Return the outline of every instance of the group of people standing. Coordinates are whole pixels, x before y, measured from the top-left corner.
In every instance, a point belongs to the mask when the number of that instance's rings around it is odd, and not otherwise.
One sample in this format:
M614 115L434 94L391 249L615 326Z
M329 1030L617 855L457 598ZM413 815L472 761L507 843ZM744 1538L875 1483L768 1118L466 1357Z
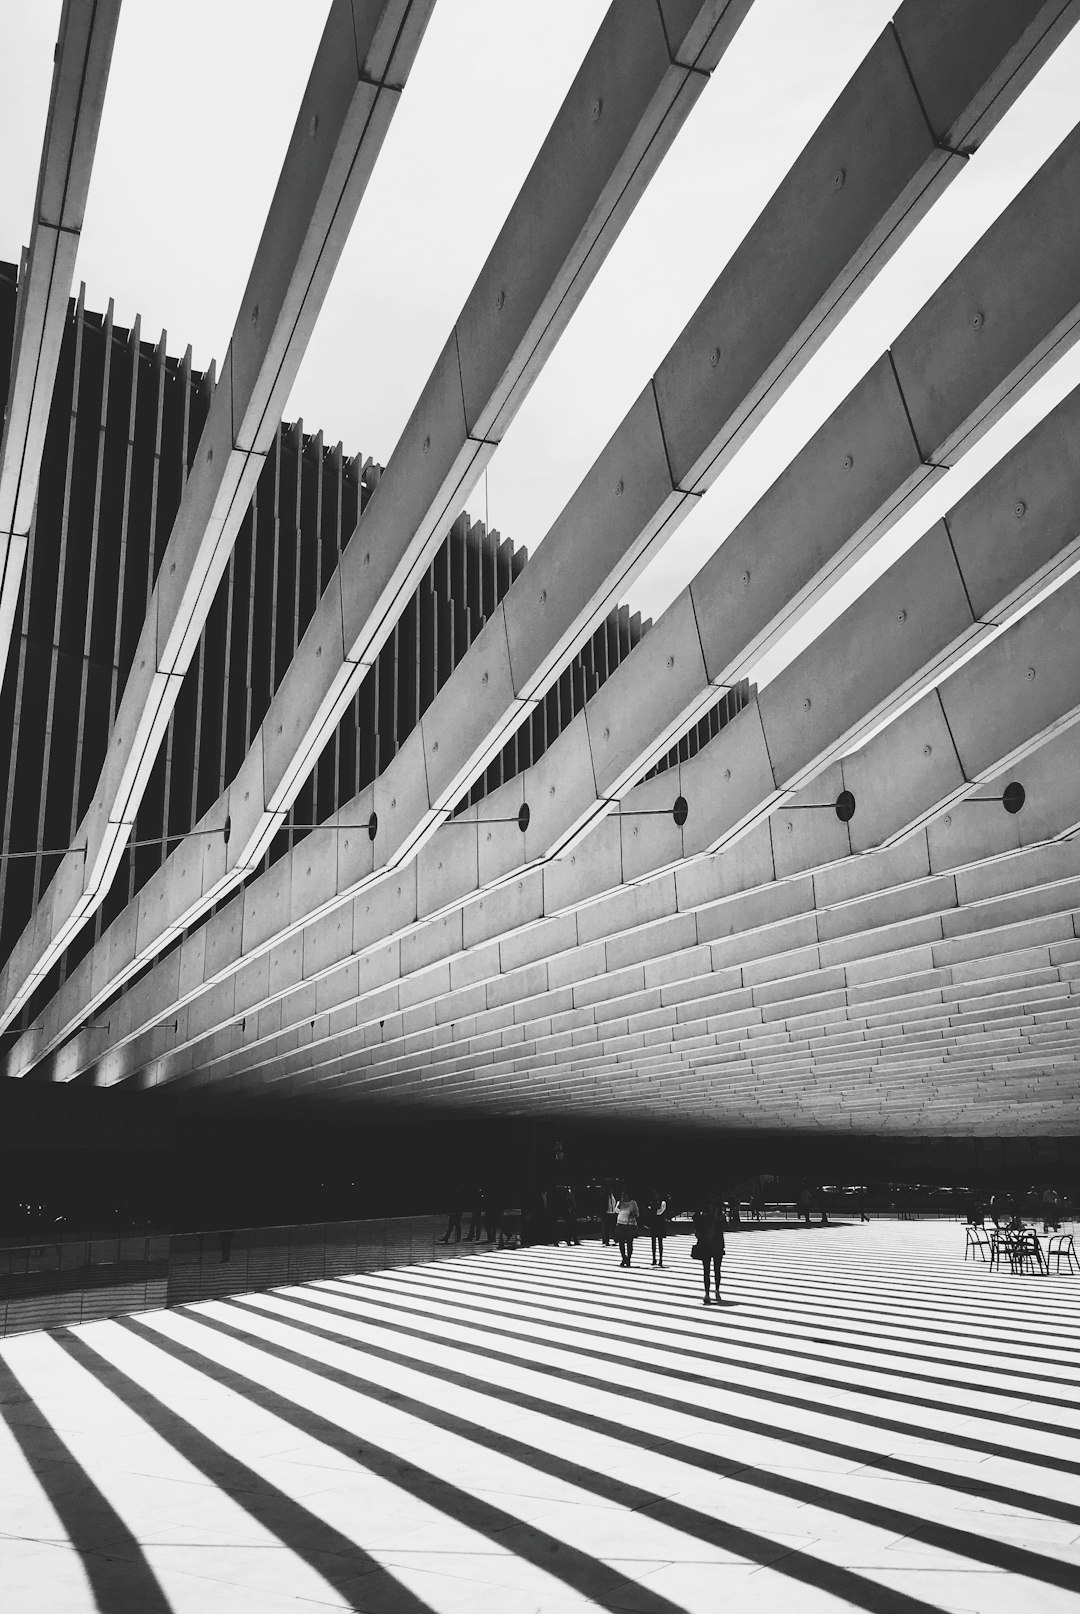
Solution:
M599 1211L603 1246L618 1245L621 1268L631 1267L637 1238L649 1236L652 1267L663 1269L665 1241L671 1231L672 1203L668 1195L655 1188L642 1203L627 1184L592 1184L587 1211L594 1218ZM721 1272L725 1248L725 1206L716 1194L693 1217L694 1242L690 1254L701 1263L705 1305L720 1304ZM540 1195L527 1221L534 1230L531 1240L526 1234L525 1242L551 1242L578 1246L581 1242L577 1198L570 1184L560 1183ZM506 1243L502 1213L497 1207L497 1200L480 1189L474 1189L468 1198L473 1207L467 1230L462 1231L463 1211L451 1210L441 1244L484 1242L503 1248Z
M631 1265L634 1243L638 1233L649 1233L651 1243L652 1265L662 1267L664 1239L667 1235L670 1217L670 1200L656 1189L642 1207L626 1185L617 1188L608 1185L602 1217L602 1243L607 1246L616 1241L620 1251L620 1265L627 1267Z
M1044 1234L1059 1230L1064 1216L1069 1212L1068 1201L1050 1184L1043 1189L1032 1187L1025 1192L1015 1192L1003 1189L996 1190L987 1202L980 1198L975 1199L968 1212L967 1223L981 1226L988 1217L996 1227L1005 1225L1011 1228L1023 1227L1025 1215L1033 1224L1042 1219Z
M650 1235L652 1266L663 1268L664 1242L670 1224L670 1200L656 1190L642 1208L626 1186L616 1190L609 1187L603 1221L603 1243L609 1246L613 1238L620 1250L620 1266L631 1267L635 1239L640 1231ZM723 1205L718 1196L710 1196L704 1208L693 1214L695 1238L690 1255L702 1263L705 1305L720 1304L722 1262L725 1251L725 1221Z
M501 1249L507 1244L504 1228L504 1214L497 1201L490 1197L483 1188L477 1188L471 1198L472 1207L468 1229L462 1234L463 1209L450 1210L446 1232L437 1242L443 1244L463 1242L490 1243Z

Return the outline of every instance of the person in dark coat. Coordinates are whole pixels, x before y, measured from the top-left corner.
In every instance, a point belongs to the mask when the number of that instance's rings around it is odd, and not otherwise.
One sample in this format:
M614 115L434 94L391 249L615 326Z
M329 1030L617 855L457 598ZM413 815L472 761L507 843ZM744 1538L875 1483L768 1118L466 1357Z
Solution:
M702 1262L704 1287L704 1305L713 1304L710 1289L710 1274L714 1280L716 1304L720 1304L721 1267L725 1250L724 1221L721 1203L717 1196L711 1196L704 1209L696 1213L693 1219L696 1238L693 1254Z
M668 1198L657 1190L651 1194L646 1210L646 1223L651 1238L652 1266L663 1267L663 1246L667 1231L669 1208Z
M568 1246L581 1244L578 1230L576 1198L570 1185L564 1183L556 1184L553 1197L555 1243L556 1247L564 1236Z

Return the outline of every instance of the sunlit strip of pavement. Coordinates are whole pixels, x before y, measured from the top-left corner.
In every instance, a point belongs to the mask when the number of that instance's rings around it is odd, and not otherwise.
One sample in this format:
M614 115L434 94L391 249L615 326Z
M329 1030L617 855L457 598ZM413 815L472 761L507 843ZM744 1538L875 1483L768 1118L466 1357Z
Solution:
M965 1264L960 1225L884 1223L731 1234L720 1307L702 1307L701 1278L684 1238L668 1241L663 1269L650 1266L647 1239L629 1272L600 1244L493 1253L465 1263L365 1274L9 1340L0 1349L0 1579L28 1611L87 1611L339 1608L402 1611L714 1610L725 1599L741 1610L1075 1610L1080 1589L1080 1450L1076 1438L1080 1281L1026 1277Z

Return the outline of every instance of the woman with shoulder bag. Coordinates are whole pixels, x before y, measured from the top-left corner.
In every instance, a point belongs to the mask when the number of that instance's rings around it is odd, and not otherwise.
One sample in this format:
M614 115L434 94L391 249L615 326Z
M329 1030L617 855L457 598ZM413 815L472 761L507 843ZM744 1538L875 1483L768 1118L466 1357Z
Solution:
M692 1257L702 1262L704 1286L704 1304L709 1306L712 1302L710 1291L710 1267L714 1276L716 1304L720 1303L721 1266L725 1248L723 1214L719 1199L715 1195L710 1197L704 1210L698 1211L693 1218L696 1240L691 1252Z

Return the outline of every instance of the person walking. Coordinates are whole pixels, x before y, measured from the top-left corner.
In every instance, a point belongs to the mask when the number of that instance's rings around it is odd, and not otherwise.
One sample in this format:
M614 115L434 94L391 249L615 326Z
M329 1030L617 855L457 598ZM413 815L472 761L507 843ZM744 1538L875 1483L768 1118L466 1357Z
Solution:
M629 1268L631 1263L634 1241L638 1226L640 1214L638 1202L631 1196L628 1188L624 1186L620 1191L616 1214L616 1231L620 1254L620 1265Z
M460 1242L461 1238L462 1210L450 1210L446 1233L437 1241L443 1245Z
M713 1303L710 1291L710 1274L714 1280L716 1304L720 1304L721 1267L725 1250L724 1221L721 1203L718 1196L710 1196L704 1209L696 1213L693 1219L696 1238L691 1254L702 1262L704 1287L704 1304L709 1306Z
M571 1186L560 1182L554 1190L555 1232L554 1243L557 1247L564 1236L567 1246L580 1245L577 1217L576 1197Z
M651 1240L652 1266L663 1267L663 1246L667 1231L667 1222L669 1203L667 1197L657 1191L653 1191L647 1206L646 1218Z

